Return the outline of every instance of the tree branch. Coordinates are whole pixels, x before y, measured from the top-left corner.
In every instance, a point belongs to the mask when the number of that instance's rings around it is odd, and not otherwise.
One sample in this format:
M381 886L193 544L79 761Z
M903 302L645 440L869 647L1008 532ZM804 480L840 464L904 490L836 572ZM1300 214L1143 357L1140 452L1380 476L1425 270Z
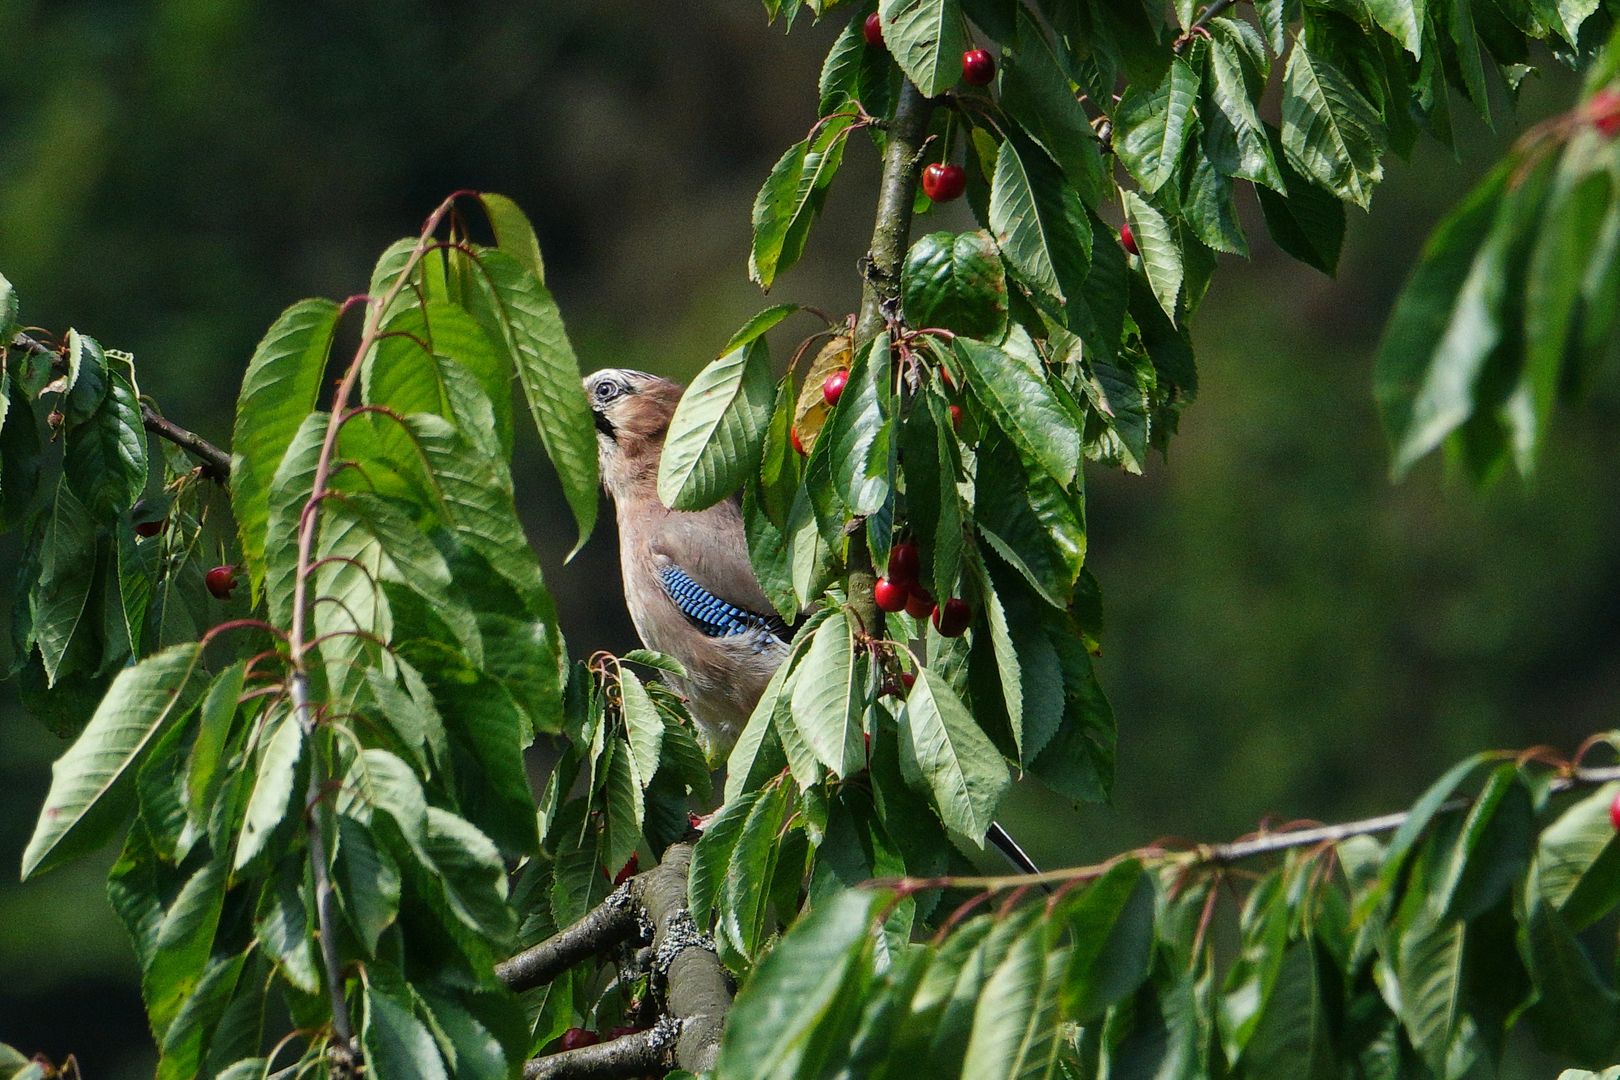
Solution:
M607 896L599 905L575 923L497 965L496 977L513 991L521 991L549 983L566 971L590 957L601 954L634 936L638 929L637 904L628 882Z
M1136 858L1146 862L1171 863L1188 868L1229 865L1252 858L1289 850L1339 842L1352 837L1390 832L1400 828L1412 816L1409 810L1350 822L1270 833L1224 843L1199 845L1189 849L1170 850L1156 844L1127 851L1098 864L1045 871L1041 873L986 876L943 876L928 878L879 879L868 883L871 887L892 888L904 894L939 888L979 888L993 891L1037 884L1051 884L1089 880L1100 876L1124 859ZM1620 781L1620 765L1601 768L1580 768L1550 781L1549 792L1556 793ZM1435 813L1436 817L1466 810L1474 803L1470 798L1456 798L1443 803Z
M929 123L935 104L904 76L893 119L886 129L888 134L873 233L865 264L861 309L856 322L852 349L860 349L885 327L898 304L903 260L908 248L913 205ZM850 537L847 565L846 590L850 606L866 633L881 636L882 618L873 598L875 576L863 529Z
M165 418L146 402L141 401L141 417L145 430L179 446L199 461L202 473L223 486L229 482L231 460L229 453L216 446L201 436ZM10 344L31 353L60 359L56 351L25 333L16 333Z
M639 928L652 925L651 967L655 981L663 982L666 1014L654 1028L601 1044L533 1059L525 1065L525 1078L610 1078L661 1072L675 1065L694 1074L713 1069L732 995L729 981L711 940L695 926L688 907L687 888L693 844L684 842L670 846L659 865L630 879L577 922L496 966L496 974L506 986L519 991L549 982L573 966L635 937Z
M611 1041L530 1060L524 1064L523 1080L613 1080L649 1075L660 1075L670 1069L670 1049L675 1042L680 1026L678 1022L665 1018L652 1028L620 1037Z
M891 308L899 297L901 265L908 247L913 204L927 130L935 101L924 96L908 78L903 80L894 116L887 128L888 133L873 234L867 257L862 303L855 330L856 348L879 332L885 324L885 308Z

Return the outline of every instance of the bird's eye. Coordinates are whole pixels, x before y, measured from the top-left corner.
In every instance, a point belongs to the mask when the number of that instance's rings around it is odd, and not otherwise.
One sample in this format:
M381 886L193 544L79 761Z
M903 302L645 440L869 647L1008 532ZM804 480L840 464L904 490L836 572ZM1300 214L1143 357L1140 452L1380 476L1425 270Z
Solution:
M620 394L621 388L616 384L610 381L605 380L596 384L594 394L597 401L602 402L611 401Z

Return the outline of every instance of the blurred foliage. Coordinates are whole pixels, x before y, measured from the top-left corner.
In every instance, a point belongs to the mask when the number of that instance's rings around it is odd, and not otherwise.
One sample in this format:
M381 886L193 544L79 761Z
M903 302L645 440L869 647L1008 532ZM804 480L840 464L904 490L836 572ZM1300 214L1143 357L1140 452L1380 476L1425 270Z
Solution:
M801 28L786 42L749 3L699 6L430 4L0 3L0 36L23 61L0 86L0 259L37 319L59 331L75 319L138 355L144 390L207 436L225 442L232 398L255 339L287 301L362 280L374 254L451 188L509 192L533 217L585 368L612 363L688 378L760 299L743 274L750 199L782 146L802 137L814 117L803 94L836 27ZM1370 217L1352 216L1336 281L1312 274L1258 242L1252 263L1219 275L1195 322L1202 390L1168 462L1151 459L1144 479L1099 474L1092 488L1090 561L1109 601L1101 674L1122 724L1114 810L1011 805L1005 818L1039 860L1076 862L1165 833L1236 834L1267 814L1331 819L1405 804L1450 761L1477 747L1572 741L1613 721L1620 625L1620 453L1606 429L1620 396L1612 371L1551 436L1550 456L1533 487L1505 480L1481 496L1428 463L1394 489L1370 391L1372 356L1398 287L1430 227L1521 127L1571 98L1571 80L1529 80L1518 115L1491 138L1458 115L1462 165L1424 144L1411 165L1393 164ZM104 867L83 863L41 884L0 888L0 1039L59 1056L74 1049L93 1076L139 1075L151 1071L132 958L103 895ZM564 569L574 533L559 486L520 440L519 497L575 650L634 643L617 591L613 538L603 534ZM851 270L869 228L870 150L849 153L850 181L827 201L816 244L776 294L834 308L853 305ZM9 690L0 702L0 767L9 812L0 817L0 863L14 867L58 746L20 713ZM960 208L922 218L917 232L969 227Z

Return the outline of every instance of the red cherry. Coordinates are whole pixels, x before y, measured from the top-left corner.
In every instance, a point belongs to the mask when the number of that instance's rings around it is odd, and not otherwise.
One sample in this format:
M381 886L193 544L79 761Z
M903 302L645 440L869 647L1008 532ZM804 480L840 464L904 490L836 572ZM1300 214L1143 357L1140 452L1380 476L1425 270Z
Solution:
M891 550L888 563L888 577L895 582L909 587L916 583L920 569L920 553L916 544L908 541L895 544Z
M912 588L905 607L906 613L916 619L928 618L935 609L935 601L931 594L925 589L918 586Z
M995 73L995 62L990 53L982 49L971 49L962 53L962 79L971 86L986 86L993 80Z
M638 1033L647 1030L646 1028L631 1024L612 1027L606 1033L606 1038L610 1041L624 1036Z
M1620 89L1606 88L1595 93L1587 103L1585 110L1587 119L1598 132L1606 138L1613 139L1620 134Z
M561 1049L565 1052L600 1043L601 1039L596 1031L579 1027L571 1027L565 1031L561 1037Z
M1130 224L1126 223L1121 225L1120 234L1120 240L1123 247L1130 255L1138 255L1139 253Z
M962 422L963 415L961 407L955 404L950 404L948 409L953 430L960 431Z
M166 519L136 523L133 528L136 535L143 538L151 538L161 533L167 525Z
M823 385L823 396L826 403L829 407L836 405L848 382L849 374L848 369L837 369L828 376Z
M1620 831L1620 792L1617 792L1615 797L1610 807L1610 816L1611 822L1616 831Z
M205 584L208 590L215 598L223 600L229 598L236 584L235 572L236 568L231 565L221 565L210 569L205 576Z
M617 887L636 874L638 870L639 855L633 852L628 860L612 878L613 885ZM605 866L602 873L606 876L608 875Z
M880 16L876 11L866 16L863 26L863 36L867 45L873 47L884 47L884 41Z
M943 637L957 637L962 635L970 625L972 614L969 605L961 598L952 598L936 608L932 616L932 623Z
M960 165L936 162L928 164L924 169L921 182L924 193L935 202L949 202L961 196L965 190L966 182L966 172Z
M790 429L790 441L795 451L801 456L807 456L807 451L804 446L799 433L796 427Z
M874 599L877 607L884 612L894 613L902 611L906 608L910 593L906 585L887 578L879 578L874 587Z
M900 680L905 689L909 692L915 684L917 677L915 673L903 670L900 674Z

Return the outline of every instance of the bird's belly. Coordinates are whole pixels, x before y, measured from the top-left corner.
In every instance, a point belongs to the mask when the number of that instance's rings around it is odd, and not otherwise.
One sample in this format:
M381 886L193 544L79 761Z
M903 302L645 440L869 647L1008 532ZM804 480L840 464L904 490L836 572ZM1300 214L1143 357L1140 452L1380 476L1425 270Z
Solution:
M710 638L694 628L676 613L674 618L648 611L644 603L631 602L628 606L639 636L647 648L670 655L686 668L686 677L665 676L667 682L685 698L711 758L726 753L746 722L773 674L788 652L787 646L764 631ZM664 601L662 594L655 594L654 601Z

